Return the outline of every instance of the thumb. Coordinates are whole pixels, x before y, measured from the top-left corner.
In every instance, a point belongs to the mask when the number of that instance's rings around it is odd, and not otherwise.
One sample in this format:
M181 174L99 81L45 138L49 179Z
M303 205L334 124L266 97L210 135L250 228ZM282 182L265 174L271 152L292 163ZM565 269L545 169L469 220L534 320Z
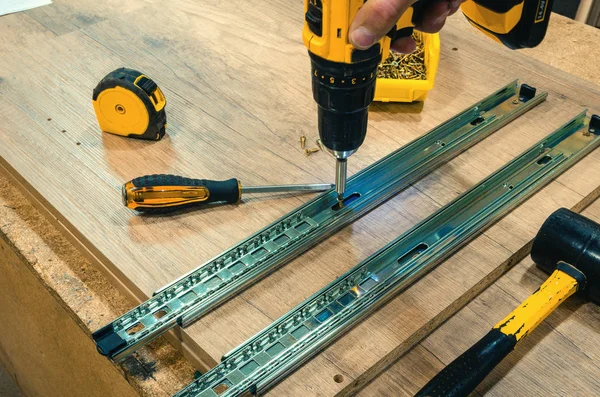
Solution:
M349 39L351 44L358 49L367 49L382 38L394 27L401 16L412 4L416 0L368 0L361 8L356 15L349 29Z

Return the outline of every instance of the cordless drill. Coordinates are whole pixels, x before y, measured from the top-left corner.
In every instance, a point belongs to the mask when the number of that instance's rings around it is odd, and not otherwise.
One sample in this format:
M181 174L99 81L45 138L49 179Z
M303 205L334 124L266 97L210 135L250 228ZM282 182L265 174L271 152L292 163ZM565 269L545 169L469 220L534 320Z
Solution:
M303 42L308 49L311 60L312 86L313 96L318 106L318 125L320 138L323 144L336 158L336 190L339 202L343 203L347 173L347 158L356 152L365 139L368 119L368 108L374 98L377 69L379 63L388 56L391 43L397 39L412 35L414 26L420 22L427 8L433 3L441 0L418 0L403 14L395 27L381 40L365 51L353 48L348 39L349 27L365 0L305 0L305 22L303 32ZM470 0L462 4L462 9L470 23L495 40L513 49L536 46L544 38L547 27L553 0Z

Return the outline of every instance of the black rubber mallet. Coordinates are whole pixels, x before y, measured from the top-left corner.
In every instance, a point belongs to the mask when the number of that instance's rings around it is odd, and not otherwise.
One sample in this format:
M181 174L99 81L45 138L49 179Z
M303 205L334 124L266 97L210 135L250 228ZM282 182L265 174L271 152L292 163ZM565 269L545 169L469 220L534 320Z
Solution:
M518 344L527 335L567 298L578 291L596 304L600 304L600 224L562 207L553 213L544 223L533 241L531 257L540 269L551 274L541 287L494 327L489 333L441 371L415 395L420 397L429 396L468 396L477 386Z

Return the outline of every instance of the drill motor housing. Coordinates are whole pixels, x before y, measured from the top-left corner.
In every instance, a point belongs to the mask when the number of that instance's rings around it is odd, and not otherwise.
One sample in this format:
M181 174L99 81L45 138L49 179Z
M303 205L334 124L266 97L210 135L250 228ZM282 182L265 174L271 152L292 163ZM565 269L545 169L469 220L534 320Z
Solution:
M314 98L318 106L318 125L320 138L323 144L338 158L346 158L357 150L363 142L366 135L368 119L368 108L374 98L377 66L381 61L381 55L378 50L371 58L361 62L349 64L329 61L311 53L312 75L312 89Z
M364 4L364 0L305 0L305 21L303 33L303 41L309 52L311 60L312 85L313 95L318 105L318 124L320 138L324 146L339 159L346 158L356 151L364 141L366 135L368 118L368 108L374 99L377 68L382 59L388 56L392 40L405 36L410 36L413 31L413 6L406 12L387 36L365 51L353 48L348 39L349 28L357 12ZM423 7L435 0L419 0L418 5Z

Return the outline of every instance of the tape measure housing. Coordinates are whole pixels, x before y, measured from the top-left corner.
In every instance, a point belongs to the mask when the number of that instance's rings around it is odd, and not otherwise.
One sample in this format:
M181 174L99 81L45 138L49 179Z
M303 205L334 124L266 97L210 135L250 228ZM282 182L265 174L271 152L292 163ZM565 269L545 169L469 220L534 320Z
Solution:
M126 68L120 68L111 72L102 79L93 91L93 104L100 129L105 132L132 138L151 140L159 140L164 136L166 128L166 99L157 84L141 72Z

